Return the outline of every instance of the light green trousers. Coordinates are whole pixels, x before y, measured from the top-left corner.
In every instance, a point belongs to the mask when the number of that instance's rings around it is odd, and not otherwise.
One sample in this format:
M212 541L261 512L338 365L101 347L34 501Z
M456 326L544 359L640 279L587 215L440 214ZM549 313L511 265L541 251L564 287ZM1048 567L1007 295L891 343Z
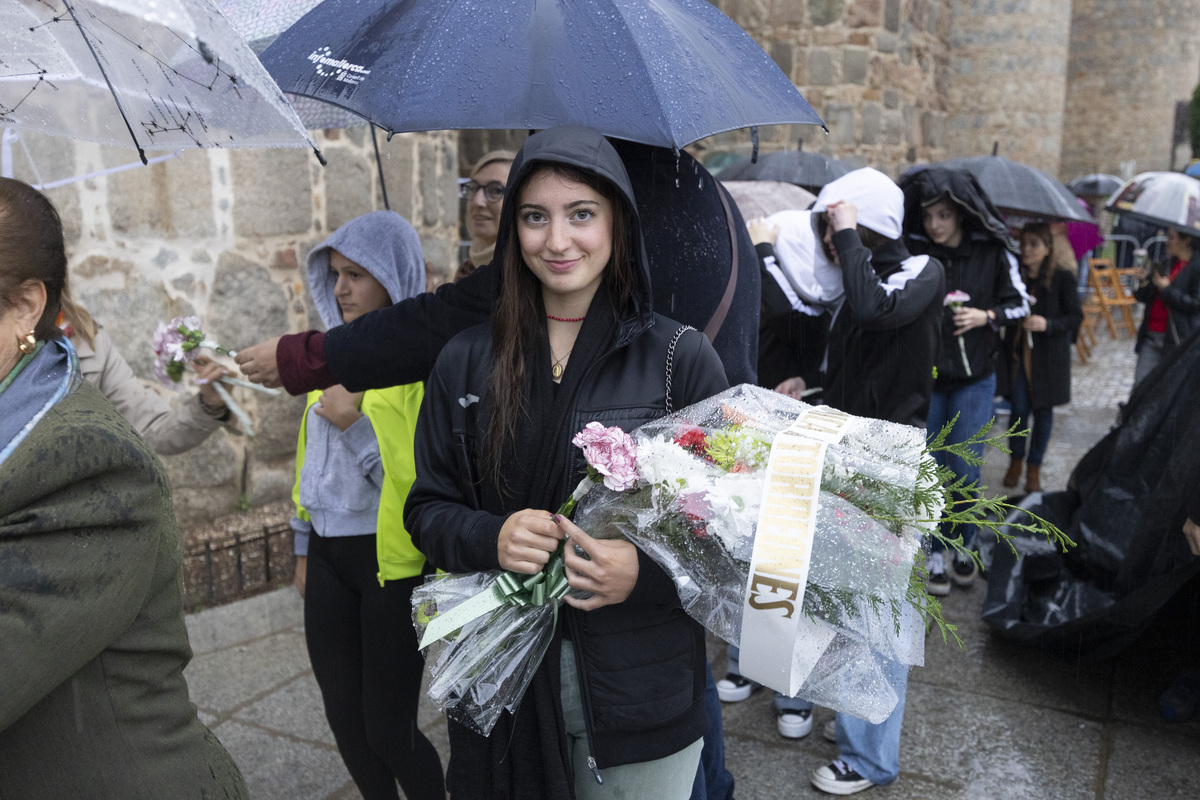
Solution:
M648 797L657 800L689 800L696 775L703 745L702 738L676 753L656 760L601 769L603 784L599 784L587 763L589 752L573 644L563 639L561 655L561 696L569 752L574 774L574 787L578 800L643 800Z

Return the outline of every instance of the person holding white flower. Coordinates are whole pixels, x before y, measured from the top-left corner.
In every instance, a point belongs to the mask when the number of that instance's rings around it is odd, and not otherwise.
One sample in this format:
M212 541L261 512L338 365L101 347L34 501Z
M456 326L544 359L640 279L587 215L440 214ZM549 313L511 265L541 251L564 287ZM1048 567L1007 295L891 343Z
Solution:
M1020 275L1016 245L990 200L971 174L935 165L904 177L900 184L905 193L905 233L910 252L932 256L944 264L947 294L941 328L941 349L927 422L927 432L934 436L948 423L955 421L947 442L963 443L992 420L1000 328L1016 325L1029 314L1028 295ZM955 553L951 565L946 565L942 542L935 540L928 564L928 593L942 597L950 593L951 582L964 588L971 585L976 575L976 563L962 552ZM978 483L981 468L950 455L938 457L969 485ZM964 546L971 547L975 533L973 525L963 530L942 530L949 539L961 535ZM975 454L983 454L979 444Z
M571 439L591 421L631 431L639 425L728 388L723 366L705 336L652 312L649 276L637 208L628 175L613 146L594 130L570 127L550 129L530 137L512 165L495 249L500 271L493 322L459 333L443 348L428 382L416 436L417 477L406 505L405 524L433 566L455 573L502 569L533 575L539 571L565 537L565 573L574 592L566 597L552 642L515 713L505 712L486 738L451 720L448 785L455 800L498 797L587 799L620 796L683 800L691 794L706 729L704 631L682 609L673 581L650 558L628 541L596 541L566 518L554 514L579 481L584 459Z

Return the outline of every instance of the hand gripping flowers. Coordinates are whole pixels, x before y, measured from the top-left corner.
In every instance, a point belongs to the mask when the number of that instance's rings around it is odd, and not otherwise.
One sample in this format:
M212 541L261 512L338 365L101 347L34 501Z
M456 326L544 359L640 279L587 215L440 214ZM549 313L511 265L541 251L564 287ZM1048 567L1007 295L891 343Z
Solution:
M885 677L884 662L923 663L924 615L931 616L946 636L955 630L941 619L939 606L925 594L921 539L938 535L938 521L975 522L1002 509L1003 502L949 494L955 483L930 455L940 449L962 449L938 436L928 443L919 429L812 406L757 387L740 386L637 429L634 442L618 430L592 423L573 440L588 456L589 474L564 507L580 502L575 522L597 538L629 538L674 578L684 610L714 633L742 647L742 672L764 684L876 722L886 718L898 699ZM460 627L434 665L431 696L459 719L463 713L485 731L503 707L517 702L552 633L553 601L544 605L505 605ZM428 617L450 616L462 601L504 578L490 572L485 576L444 576L430 580L414 597L415 619L429 641L434 627ZM1030 526L1065 544L1059 531L1037 519ZM546 570L561 572L561 556L555 556Z
M155 354L154 365L155 375L161 384L172 389L177 389L187 365L192 364L200 354L200 349L208 349L219 354L235 357L237 353L222 347L205 336L200 318L193 316L177 316L168 323L159 323L153 335L152 346ZM223 375L214 386L221 399L238 420L241 428L249 436L254 437L252 422L244 411L232 398L223 384L253 389L274 396L280 394L280 390L267 388Z

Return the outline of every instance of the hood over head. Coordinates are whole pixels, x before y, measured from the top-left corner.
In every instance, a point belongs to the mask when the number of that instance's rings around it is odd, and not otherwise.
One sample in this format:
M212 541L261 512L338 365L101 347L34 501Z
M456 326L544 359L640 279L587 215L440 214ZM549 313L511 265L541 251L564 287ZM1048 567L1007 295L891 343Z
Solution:
M833 203L840 201L851 201L857 208L857 224L895 241L901 237L904 214L904 194L894 182L881 172L872 168L863 168L853 171L823 186L812 209L815 224L816 215L822 213Z
M905 200L905 234L919 238L928 239L923 226L922 209L945 198L962 209L962 227L975 238L982 237L1000 242L1004 247L1015 253L1019 251L1019 246L1009 232L1002 216L974 176L965 170L948 168L940 165L934 165L924 168L914 168L901 177L900 184Z
M411 225L398 213L391 211L375 211L356 218L344 224L310 252L307 261L307 273L313 302L323 323L328 329L343 324L342 312L334 295L336 276L330 271L331 253L334 249L359 265L383 285L393 303L415 296L425 291L425 268L419 237Z
M576 126L561 126L539 132L530 137L518 153L511 167L503 204L495 252L497 259L502 259L510 237L516 236L517 191L538 166L545 164L564 164L594 174L613 184L624 199L629 222L627 233L631 240L629 251L634 259L632 308L627 310L618 339L624 342L634 332L652 325L652 300L648 261L644 248L636 200L629 177L623 162L613 147L601 133L592 129ZM499 292L503 280L502 269L495 284Z
M774 248L779 272L768 270L777 279L782 276L791 290L808 306L835 307L844 294L843 274L840 268L828 259L816 233L811 211L784 210L764 218L768 226L778 226L779 232Z

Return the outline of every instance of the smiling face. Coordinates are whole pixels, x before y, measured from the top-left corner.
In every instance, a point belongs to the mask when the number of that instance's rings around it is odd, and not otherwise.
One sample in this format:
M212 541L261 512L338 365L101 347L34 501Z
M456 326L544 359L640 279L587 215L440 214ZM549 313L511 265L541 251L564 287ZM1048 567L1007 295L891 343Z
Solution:
M585 313L593 295L599 286L612 253L613 207L609 200L589 186L543 168L531 176L522 188L517 198L516 224L521 253L525 264L540 281L547 310L569 310L571 314Z
M348 323L368 312L383 308L391 304L391 300L384 286L366 270L334 249L330 255L330 272L335 277L334 294L344 321Z
M925 207L922 211L922 220L925 231L933 242L951 248L956 248L962 242L963 234L959 210L952 201L942 200Z
M497 237L498 227L503 201L489 202L484 191L479 190L466 203L466 225L474 243L486 246L494 243ZM493 183L498 183L503 186L507 184L511 163L507 161L494 161L484 166L471 176L471 180L483 187Z

